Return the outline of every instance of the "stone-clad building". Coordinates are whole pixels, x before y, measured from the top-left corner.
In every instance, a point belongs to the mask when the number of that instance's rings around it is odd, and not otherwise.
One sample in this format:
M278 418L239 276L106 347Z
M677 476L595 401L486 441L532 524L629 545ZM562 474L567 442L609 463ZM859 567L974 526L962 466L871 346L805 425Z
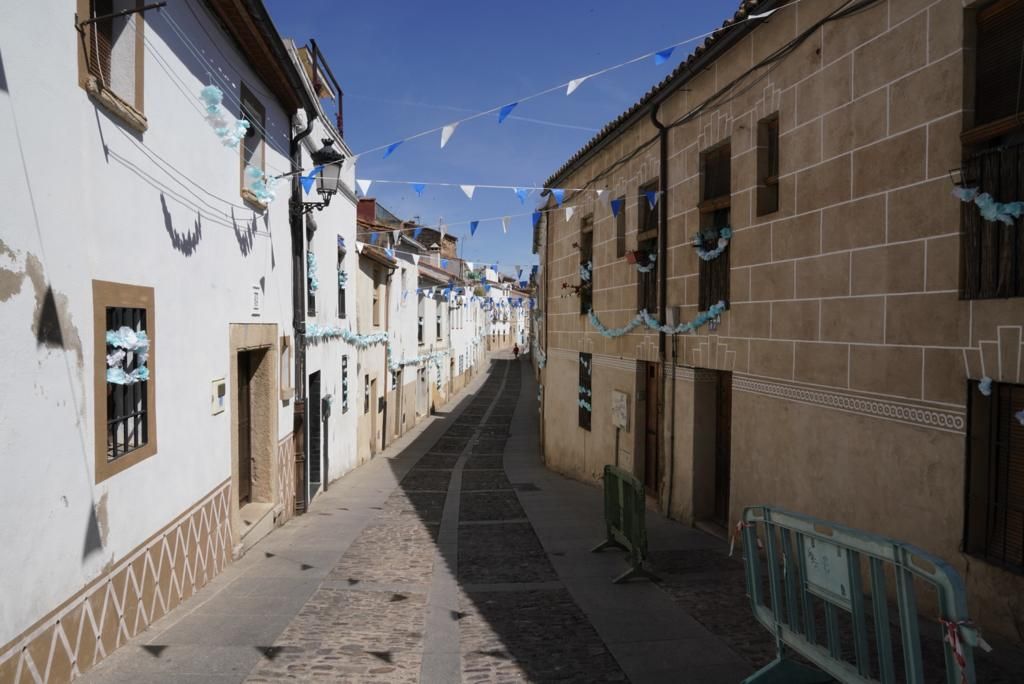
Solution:
M984 627L1010 634L1024 613L1024 449L1022 347L1024 313L1024 230L1010 207L957 199L953 188L978 188L1004 204L1024 199L1019 83L1024 1L902 0L748 2L669 76L578 151L544 185L566 189L563 204L576 212L547 211L533 240L542 264L539 341L544 446L548 465L576 477L596 481L606 463L633 469L664 513L724 531L736 523L744 506L768 503L909 541L949 560L965 578L972 612ZM587 310L607 329L622 328L643 308L660 322L690 322L721 300L727 307L692 334L662 335L642 326L618 338L599 333ZM614 390L628 395L628 426L616 429L610 417Z

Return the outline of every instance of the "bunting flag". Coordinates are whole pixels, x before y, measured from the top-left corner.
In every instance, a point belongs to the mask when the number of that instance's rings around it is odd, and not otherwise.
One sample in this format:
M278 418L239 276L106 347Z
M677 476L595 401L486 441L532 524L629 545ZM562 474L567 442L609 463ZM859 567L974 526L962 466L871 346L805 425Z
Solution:
M648 202L650 208L653 209L657 203L658 197L658 191L645 191L645 195Z
M529 281L527 280L520 280L520 284L521 288L524 288L528 287Z
M475 235L475 233L478 227L479 223L479 221L475 220L470 222L470 230L471 236ZM472 270L472 266L470 266L470 270Z
M410 291L406 290L404 290L402 296L402 300L405 301L410 293Z
M364 244L356 240L355 245L355 250L357 254L360 254L362 250L363 245Z
M416 227L413 232L413 239L418 239L420 234L422 233L423 228L421 227Z
M469 270L472 271L474 270L474 262L468 261L466 263Z
M572 94L583 82L589 78L589 76L585 76L575 79L571 80L567 85L566 94L568 96Z
M596 192L599 199L602 198L605 191L604 189L597 189Z
M505 216L501 218L502 222L503 231L506 235L508 232L509 226L511 218L510 216Z
M610 203L611 209L614 217L617 217L622 209L624 203L624 199L613 199Z
M388 145L383 156L383 159L387 159L404 141L398 141Z
M443 148L446 146L458 125L458 121L454 123L443 126L441 133L440 147Z
M440 263L442 268L442 269L446 269L448 265L448 260L446 259L441 259Z
M372 244L376 244L378 240L378 233L375 232L370 235L370 241Z
M316 176L323 170L323 166L321 165L311 169L308 175L302 176L300 178L301 185L305 194L308 194L312 187Z
M532 213L532 217L533 227L537 227L541 218L542 214L539 210Z
M565 213L566 221L570 221L574 215L575 209L574 207L566 207L565 209Z
M414 264L418 266L418 265L420 261L420 255L414 253L413 255L412 253L412 258L414 262Z
M514 102L501 107L499 112L498 119L498 123L501 124L509 115L515 108L518 104L518 102Z
M492 287L490 284L486 284L484 288L485 292L489 293Z
M525 201L527 197L528 191L525 189L519 188L515 188L514 191L519 200L522 205L525 205Z
M475 191L476 187L475 185L460 185L461 190L464 192L469 199L472 199Z
M424 183L412 183L411 185L414 190L418 196L422 196L426 186Z
M363 195L366 197L373 181L365 179L357 179L356 182L358 187Z
M384 250L386 255L390 258L394 259L395 257L395 253L393 249L391 248L385 248Z
M558 206L561 206L564 196L564 189L551 189L552 194L556 200Z
M498 265L496 262L495 264L491 264L491 268L496 274L498 269Z
M673 47L657 52L654 56L654 62L657 66L663 64L669 60L675 48Z

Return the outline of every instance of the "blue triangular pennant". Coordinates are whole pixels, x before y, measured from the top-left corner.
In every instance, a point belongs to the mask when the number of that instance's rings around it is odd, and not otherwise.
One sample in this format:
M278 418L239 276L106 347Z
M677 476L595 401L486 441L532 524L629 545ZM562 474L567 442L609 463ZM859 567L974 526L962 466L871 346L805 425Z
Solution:
M399 141L388 145L383 156L384 159L386 159L405 141Z
M524 288L526 288L528 285L528 281L526 280L521 280L520 282L520 286Z
M317 166L310 170L308 175L300 177L300 182L304 193L308 194L312 187L315 180L316 175L322 171L323 165Z
M623 199L613 199L610 203L611 208L613 216L617 217L623 207L624 201Z
M423 229L422 227L416 227L413 232L413 237L414 239L418 239Z
M515 188L515 193L518 198L522 204L524 204L528 194L528 190L520 188Z
M538 225L542 215L540 211L535 211L532 215L533 226L535 227Z
M442 268L447 268L448 264L448 260L446 259L442 259L440 263Z
M426 186L424 183L412 183L411 186L418 196L422 196Z
M378 240L378 233L372 233L370 237L370 241L372 244L376 244Z
M470 222L470 226L471 236L475 235L475 233L478 227L479 223L480 222L475 220Z
M645 195L648 202L650 208L653 209L657 203L658 197L658 191L645 191Z
M499 112L498 119L499 124L503 122L509 115L518 104L518 102L513 102L502 107Z
M561 206L562 202L564 198L564 189L551 189L552 194L556 200L558 206Z
M492 286L490 284L486 284L488 285L485 285L485 292L490 292Z
M654 56L654 62L657 66L663 64L668 61L672 54L675 48L673 47L657 52Z

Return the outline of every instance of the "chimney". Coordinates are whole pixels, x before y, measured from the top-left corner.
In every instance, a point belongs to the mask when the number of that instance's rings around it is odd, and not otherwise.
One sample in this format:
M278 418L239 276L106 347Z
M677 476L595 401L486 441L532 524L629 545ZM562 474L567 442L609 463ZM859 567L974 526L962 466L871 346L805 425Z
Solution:
M360 198L358 203L357 212L357 218L361 220L372 224L376 222L376 202L375 198Z

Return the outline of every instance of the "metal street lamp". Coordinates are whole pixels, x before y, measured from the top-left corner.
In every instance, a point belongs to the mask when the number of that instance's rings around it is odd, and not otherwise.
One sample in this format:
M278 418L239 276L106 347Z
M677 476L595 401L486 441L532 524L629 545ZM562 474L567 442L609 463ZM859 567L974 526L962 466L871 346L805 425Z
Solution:
M321 202L297 202L295 208L303 214L307 214L315 209L319 211L329 205L332 196L338 192L341 183L340 174L342 164L346 156L334 149L333 144L333 139L322 139L323 146L310 154L313 163L321 168L317 178L317 191L321 198Z

